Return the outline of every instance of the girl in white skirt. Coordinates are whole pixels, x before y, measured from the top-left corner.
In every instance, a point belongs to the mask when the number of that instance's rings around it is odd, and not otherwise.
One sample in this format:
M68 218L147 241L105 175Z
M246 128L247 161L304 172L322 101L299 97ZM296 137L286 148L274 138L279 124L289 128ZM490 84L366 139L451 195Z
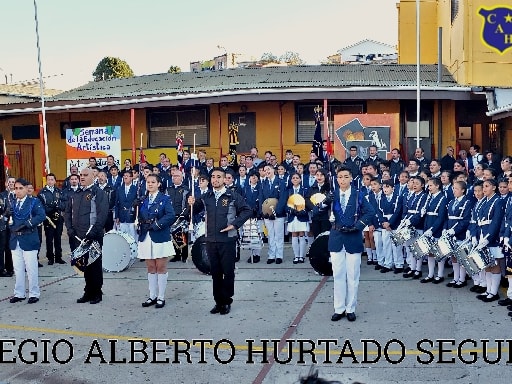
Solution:
M293 264L304 263L306 247L305 233L309 231L309 215L305 205L293 205L289 200L293 200L292 195L296 194L300 195L304 198L306 194L306 190L301 185L301 178L299 174L294 173L290 176L291 184L288 190L288 202L287 206L288 218L287 230L292 236L292 247L294 254Z
M161 184L160 176L151 173L146 179L147 196L142 201L140 206L138 219L139 223L138 254L138 258L146 261L148 275L149 289L149 298L141 306L148 307L153 305L157 308L162 308L165 304L165 291L168 277L167 268L168 257L175 255L174 247L172 245L170 227L175 217L175 213L170 198L158 191Z

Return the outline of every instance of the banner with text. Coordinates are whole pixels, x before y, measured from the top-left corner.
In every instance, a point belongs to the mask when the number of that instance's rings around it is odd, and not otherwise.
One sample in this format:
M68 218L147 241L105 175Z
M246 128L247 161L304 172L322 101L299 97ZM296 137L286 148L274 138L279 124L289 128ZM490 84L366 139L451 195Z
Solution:
M66 130L67 175L70 175L70 166L77 166L79 170L88 166L90 157L95 157L97 161L97 165L100 169L106 166L106 159L108 155L114 156L116 165L120 166L121 146L121 126L106 126L104 127L93 127L69 129Z

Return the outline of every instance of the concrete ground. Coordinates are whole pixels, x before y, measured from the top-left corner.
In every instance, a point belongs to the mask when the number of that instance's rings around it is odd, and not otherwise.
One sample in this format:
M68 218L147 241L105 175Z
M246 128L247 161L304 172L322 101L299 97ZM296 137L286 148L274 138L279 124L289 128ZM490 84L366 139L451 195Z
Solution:
M75 303L82 293L84 282L69 265L48 266L45 257L41 261L45 266L40 269L41 300L30 306L25 302L9 304L15 278L0 278L0 383L238 383L295 383L314 366L320 377L345 383L357 381L365 383L509 383L512 360L512 323L506 309L494 303L481 303L467 288L456 290L442 285L422 284L391 273L381 274L363 261L356 322L330 322L333 309L332 278L317 275L308 263L293 265L291 245L285 244L285 262L280 265L261 263L253 265L247 263L247 251L243 252L242 261L237 264L235 298L231 313L225 316L209 314L212 304L210 277L199 272L192 263L170 263L166 305L163 309L142 308L141 304L147 297L146 264L137 261L125 272L104 274L104 301L97 305Z

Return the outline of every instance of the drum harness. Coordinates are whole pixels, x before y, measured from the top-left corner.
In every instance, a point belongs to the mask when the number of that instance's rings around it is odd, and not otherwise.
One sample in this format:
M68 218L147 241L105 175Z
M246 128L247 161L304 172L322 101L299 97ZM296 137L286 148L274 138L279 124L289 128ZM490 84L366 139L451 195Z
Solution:
M493 221L489 218L491 217L491 213L493 210L495 204L498 199L497 197L492 203L487 213L487 217L486 220L477 220L477 225L480 227L490 224ZM493 197L495 196L494 194Z
M460 211L458 216L450 215L448 216L448 220L460 220L463 218L463 214L467 205L469 201L467 198L463 205L460 209L459 207L459 211ZM453 229L457 226L459 222L458 221L450 228ZM453 206L455 203L455 199L454 202L452 205L452 209L453 211Z

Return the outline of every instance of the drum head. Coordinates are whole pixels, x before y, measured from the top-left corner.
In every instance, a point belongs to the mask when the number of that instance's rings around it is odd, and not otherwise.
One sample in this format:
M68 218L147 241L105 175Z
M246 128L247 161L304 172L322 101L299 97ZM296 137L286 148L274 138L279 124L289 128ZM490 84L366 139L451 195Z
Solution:
M325 276L333 276L332 265L330 261L330 254L328 250L329 230L320 234L313 242L309 248L307 253L307 257L309 257L310 263L314 270L319 274Z
M272 210L276 208L278 201L278 199L274 198L269 198L265 200L262 205L262 211L264 215L273 215L273 211Z
M202 237L197 240L194 243L191 250L192 256L192 260L197 269L204 274L211 275L210 261L207 254L206 248L205 241L204 237Z
M102 252L103 256L102 261L102 267L105 272L120 272L128 268L132 264L137 254L137 245L131 236L122 232L114 231L110 231L104 235Z
M288 198L287 205L289 208L294 209L298 211L301 211L305 209L305 200L303 196L299 194L293 194Z
M311 202L315 205L317 205L321 203L326 200L326 195L321 193L314 193L310 198Z

